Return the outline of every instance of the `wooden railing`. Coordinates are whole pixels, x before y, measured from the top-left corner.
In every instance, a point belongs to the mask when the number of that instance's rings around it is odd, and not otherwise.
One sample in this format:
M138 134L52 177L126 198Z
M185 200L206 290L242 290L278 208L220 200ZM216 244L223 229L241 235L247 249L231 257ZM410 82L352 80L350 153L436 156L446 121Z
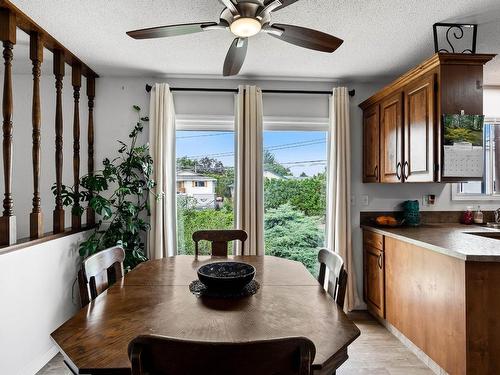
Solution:
M30 214L30 239L40 239L43 235L43 213L41 207L40 180L41 172L41 134L42 128L41 119L40 80L45 48L53 53L53 68L56 95L54 132L55 136L55 169L56 173L55 206L53 213L53 234L65 232L65 212L61 195L63 168L63 112L62 95L66 64L71 66L74 105L73 116L73 183L77 190L80 177L80 92L82 84L82 76L86 77L88 104L88 172L92 172L94 168L94 121L93 116L95 93L95 80L98 75L32 20L8 1L0 0L0 38L3 48L4 71L2 112L3 116L3 151L2 155L4 187L3 212L0 218L0 246L16 244L18 240L16 234L16 221L12 191L12 148L14 124L12 118L14 106L12 93L13 89L12 63L15 50L17 27L30 36L30 59L32 63L33 86L32 117L32 145L33 187L32 210ZM82 225L80 216L72 215L71 226L72 230L80 230ZM87 210L87 225L94 225L95 216L92 210ZM43 131L50 131L48 126Z

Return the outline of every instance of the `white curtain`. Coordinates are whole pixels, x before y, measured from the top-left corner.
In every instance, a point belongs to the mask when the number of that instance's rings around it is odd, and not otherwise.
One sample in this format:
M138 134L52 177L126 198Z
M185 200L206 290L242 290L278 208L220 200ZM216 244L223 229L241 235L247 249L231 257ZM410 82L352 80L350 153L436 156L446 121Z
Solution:
M351 159L349 105L349 98L348 89L344 87L334 88L330 104L330 119L328 148L327 199L327 218L326 229L327 247L338 253L344 259L344 266L348 274L346 297L346 310L352 310L359 302L356 286L356 279L354 271L351 237L350 187L351 177Z
M245 255L264 255L264 239L263 216L264 209L263 192L263 126L262 103L262 91L255 86L247 86L239 86L239 92L237 96L236 121L236 135L237 139L236 152L236 187L235 191L236 197L236 228L245 230L248 234L248 239L245 244ZM236 250L237 255L241 253L241 247L237 243Z
M177 254L176 243L176 163L175 140L175 115L173 98L167 83L156 83L151 91L149 125L149 134L150 153L153 159L153 179L157 183L153 191L160 199L151 196L150 201L151 209L150 228L148 243L148 252L150 259L157 259Z

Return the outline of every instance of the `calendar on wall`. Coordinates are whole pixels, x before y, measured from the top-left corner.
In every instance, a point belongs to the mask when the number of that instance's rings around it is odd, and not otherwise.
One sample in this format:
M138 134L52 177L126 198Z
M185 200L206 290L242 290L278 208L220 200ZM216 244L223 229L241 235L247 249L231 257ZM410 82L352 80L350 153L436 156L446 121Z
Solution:
M483 177L484 169L484 134L483 129L484 119L484 115L462 115L456 114L450 115L443 115L444 133L443 158L443 164L442 177L454 177L464 179L478 179Z
M484 151L482 146L472 146L470 143L465 145L444 146L444 157L443 176L448 177L459 177L482 178L483 176L484 162Z

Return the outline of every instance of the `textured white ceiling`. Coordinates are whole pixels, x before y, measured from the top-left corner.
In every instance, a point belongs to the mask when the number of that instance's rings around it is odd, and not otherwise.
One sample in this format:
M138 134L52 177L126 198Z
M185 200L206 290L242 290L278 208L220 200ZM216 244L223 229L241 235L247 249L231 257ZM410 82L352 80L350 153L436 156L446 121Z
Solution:
M500 0L300 0L295 4L275 13L274 21L299 25L318 29L344 39L344 44L332 55L296 47L265 35L258 35L250 39L248 54L240 76L259 78L305 78L334 79L357 81L378 80L399 74L433 53L432 24L441 21L476 21L480 23L478 35L478 52L500 53ZM230 32L214 31L177 37L144 41L134 40L125 35L126 30L178 23L216 21L223 6L215 0L10 0L101 75L204 75L217 77L221 75L223 61L232 39ZM500 84L500 58L486 66L486 84Z

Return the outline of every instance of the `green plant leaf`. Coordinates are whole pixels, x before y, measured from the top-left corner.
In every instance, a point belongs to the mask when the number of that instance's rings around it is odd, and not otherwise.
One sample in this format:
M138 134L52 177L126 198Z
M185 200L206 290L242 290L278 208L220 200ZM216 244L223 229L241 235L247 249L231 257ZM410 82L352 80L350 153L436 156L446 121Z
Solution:
M87 206L97 214L97 223L91 235L79 245L79 252L82 257L87 257L108 247L118 245L123 246L126 254L124 268L128 271L147 259L144 252L145 245L142 241L146 231L150 229L149 223L142 218L150 214L148 198L155 184L151 177L153 170L153 160L149 154L149 144L138 144L138 137L144 130L143 122L150 120L140 115L140 107L135 105L133 109L138 112L139 121L135 124L129 135L129 142L118 141L118 158L104 158L102 170L93 171L80 178L80 187L78 191L70 186L62 185L59 189L55 183L51 188L54 195L60 193L64 205L71 208L73 215L83 215Z

